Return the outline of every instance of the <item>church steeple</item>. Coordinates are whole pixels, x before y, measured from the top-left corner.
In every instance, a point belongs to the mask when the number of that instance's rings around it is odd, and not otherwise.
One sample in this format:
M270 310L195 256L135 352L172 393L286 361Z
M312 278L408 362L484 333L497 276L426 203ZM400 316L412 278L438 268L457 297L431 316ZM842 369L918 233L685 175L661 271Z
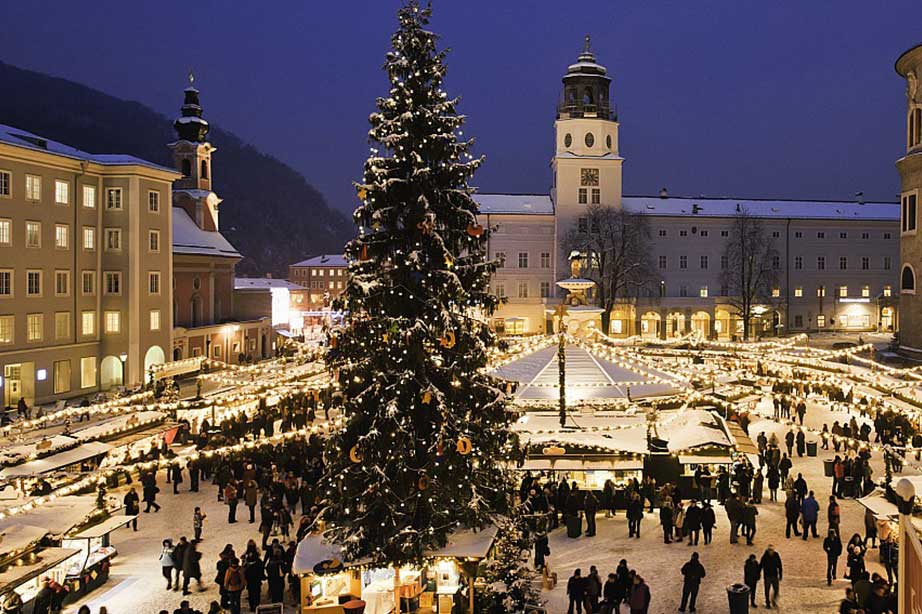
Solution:
M184 91L184 102L181 108L181 116L174 121L174 128L179 139L194 142L205 142L209 128L208 122L202 118L202 109L199 98L199 90L194 87L194 75L190 70L189 77L189 85Z
M617 121L617 114L610 102L609 93L611 80L607 75L607 69L598 63L592 50L590 36L586 35L584 42L584 50L578 57L576 63L569 66L562 80L564 88L561 101L558 107L558 119L589 117Z

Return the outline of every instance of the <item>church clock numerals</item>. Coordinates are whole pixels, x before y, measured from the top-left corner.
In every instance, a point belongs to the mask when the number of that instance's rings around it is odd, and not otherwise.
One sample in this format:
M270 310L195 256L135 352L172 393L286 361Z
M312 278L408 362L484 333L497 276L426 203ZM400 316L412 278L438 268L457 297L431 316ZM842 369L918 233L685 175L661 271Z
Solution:
M581 186L599 186L599 169L593 169L585 168L581 170Z

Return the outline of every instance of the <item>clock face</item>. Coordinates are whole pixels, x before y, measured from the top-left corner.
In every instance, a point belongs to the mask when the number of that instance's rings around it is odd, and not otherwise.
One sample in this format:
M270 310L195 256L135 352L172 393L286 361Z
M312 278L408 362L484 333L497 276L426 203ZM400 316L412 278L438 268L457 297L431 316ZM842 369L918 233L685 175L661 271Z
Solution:
M587 133L585 136L585 142L586 146L590 148L593 147L594 143L594 135L591 133Z
M599 169L581 169L581 185L586 186L599 186Z
M565 147L569 148L572 144L572 135L568 133L568 134L565 135L564 139L564 143Z

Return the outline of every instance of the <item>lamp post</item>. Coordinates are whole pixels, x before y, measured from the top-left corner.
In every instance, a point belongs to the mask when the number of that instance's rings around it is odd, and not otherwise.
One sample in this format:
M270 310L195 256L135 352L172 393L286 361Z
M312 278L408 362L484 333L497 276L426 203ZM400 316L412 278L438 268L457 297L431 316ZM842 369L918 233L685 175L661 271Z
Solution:
M908 565L910 553L910 549L917 547L918 538L914 534L915 530L912 525L911 518L916 492L913 484L908 478L901 478L894 489L898 499L897 503L899 514L899 555L897 572L898 612L908 612L910 591L914 589L908 580Z
M126 364L128 356L127 353L120 353L119 357L121 364L121 382L122 386L127 386L126 379Z

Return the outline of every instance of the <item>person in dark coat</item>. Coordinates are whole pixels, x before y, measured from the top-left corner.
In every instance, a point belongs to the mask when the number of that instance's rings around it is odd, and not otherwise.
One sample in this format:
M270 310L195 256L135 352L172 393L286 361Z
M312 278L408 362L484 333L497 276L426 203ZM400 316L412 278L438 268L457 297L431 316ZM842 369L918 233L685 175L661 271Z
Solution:
M796 496L797 496L798 502L802 503L808 491L806 480L803 478L802 473L798 473L798 477L793 484L793 489Z
M826 571L827 585L831 585L832 580L837 578L837 573L836 568L838 559L842 552L842 543L840 537L835 529L830 528L827 536L823 542L823 549L827 556L827 567Z
M738 541L738 534L740 523L742 519L742 504L732 492L725 501L725 509L730 525L730 543L735 545Z
M818 537L816 526L818 518L819 509L819 505L815 500L813 491L809 491L809 495L804 499L801 508L801 512L803 519L803 540L807 540L808 536L808 529L810 529L814 538Z
M583 510L585 514L587 527L586 534L587 537L591 537L596 535L596 514L598 510L598 501L593 492L587 490L583 502Z
M785 530L786 538L790 539L792 530L795 536L799 537L800 533L798 529L798 523L800 516L801 507L798 502L796 497L793 493L789 491L785 503L786 526Z
M133 488L124 496L123 503L125 507L125 514L131 516L135 516L132 522L133 530L137 532L137 516L140 512L140 506L139 497L135 488Z
M750 554L744 565L744 584L749 588L750 604L753 607L757 607L756 602L756 589L760 578L761 570L760 566L755 554Z
M777 493L780 483L780 474L776 466L772 464L768 466L767 476L768 486L770 493L770 501L777 501Z
M805 434L803 430L798 430L796 437L796 443L797 453L799 457L803 457L806 451L805 444Z
M790 456L793 454L793 449L795 440L795 436L793 431L789 430L785 436L785 441L787 449L788 450L787 455Z
M50 585L50 578L44 577L42 580L40 589L34 597L32 613L35 614L49 614L53 595L53 591Z
M261 600L261 589L262 583L265 579L265 572L264 565L259 555L245 559L244 568L244 574L246 582L247 594L249 608L251 612L255 611Z
M171 479L173 486L173 493L178 495L179 489L178 491L179 484L183 482L182 471L182 466L178 462L174 462L170 467L169 471Z
M643 504L638 493L632 493L631 498L628 504L627 514L629 529L629 537L633 537L640 538L640 528L643 517Z
M699 560L699 556L697 552L693 552L690 560L682 566L681 571L683 578L683 586L682 595L679 612L684 614L687 605L691 613L696 611L695 605L700 586L701 581L706 575L705 569Z
M630 610L630 614L648 614L649 607L651 600L651 596L649 587L644 580L639 574L634 574L633 582L628 600Z
M702 509L698 507L696 501L692 500L688 508L686 509L684 522L683 533L688 536L688 546L698 545L700 531L702 523Z
M673 513L674 511L671 499L665 498L660 504L659 513L661 525L663 532L663 541L667 544L672 543L673 523Z
M597 612L599 600L602 590L602 583L596 566L592 565L589 573L585 580L585 605L587 614L592 614Z
M769 544L760 561L760 567L763 577L766 608L770 608L777 605L777 597L779 590L780 581L782 580L783 572L782 563L780 555L775 551L773 546Z
M613 516L615 512L615 489L613 481L609 479L604 483L600 502L603 509L604 509L606 518L609 518Z
M569 599L568 614L582 614L583 605L585 597L585 589L586 585L585 578L582 577L580 569L576 569L573 574L568 580L566 589L566 593Z
M191 578L196 580L200 591L204 590L201 580L201 568L200 564L201 554L197 549L195 541L191 541L186 547L183 553L182 565L183 579L183 595L191 594L188 589Z
M609 573L606 581L603 587L602 594L603 598L602 609L602 614L611 614L620 610L619 606L622 600L621 591L618 581L616 573Z
M701 522L702 532L704 540L704 544L707 545L711 543L712 539L713 530L716 524L716 517L715 512L709 501L705 501L701 514Z
M156 496L159 491L154 478L148 474L142 482L143 486L143 500L146 505L144 512L147 513L150 511L151 507L155 508L154 512L159 512L161 506L156 503Z
M271 602L276 603L281 603L284 599L284 595L285 581L287 572L283 555L280 548L274 548L272 553L265 566L265 572L267 579Z
M617 595L619 603L626 602L629 598L633 581L631 573L628 567L626 559L621 559L616 570L618 586L619 591Z

